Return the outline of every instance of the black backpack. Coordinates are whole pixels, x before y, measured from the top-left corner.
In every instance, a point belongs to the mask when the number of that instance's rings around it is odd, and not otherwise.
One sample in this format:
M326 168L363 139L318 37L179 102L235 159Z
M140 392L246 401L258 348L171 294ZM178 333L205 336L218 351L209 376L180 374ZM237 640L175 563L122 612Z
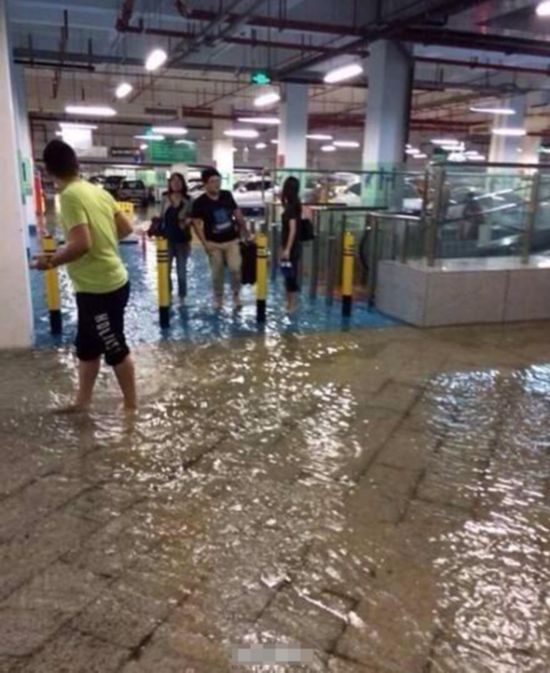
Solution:
M255 243L250 241L240 243L242 261L241 274L241 281L243 285L254 285L256 282L256 269L257 247Z

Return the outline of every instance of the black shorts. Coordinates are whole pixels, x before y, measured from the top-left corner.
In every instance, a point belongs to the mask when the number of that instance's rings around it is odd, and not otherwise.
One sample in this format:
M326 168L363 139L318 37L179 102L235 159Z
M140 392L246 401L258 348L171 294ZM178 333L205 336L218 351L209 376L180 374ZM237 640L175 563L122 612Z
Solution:
M129 298L130 284L126 283L121 289L105 294L77 293L76 297L78 313L78 326L75 344L78 358L83 361L89 361L94 360L104 354L107 365L116 366L123 362L130 352L126 343L124 332L124 313Z

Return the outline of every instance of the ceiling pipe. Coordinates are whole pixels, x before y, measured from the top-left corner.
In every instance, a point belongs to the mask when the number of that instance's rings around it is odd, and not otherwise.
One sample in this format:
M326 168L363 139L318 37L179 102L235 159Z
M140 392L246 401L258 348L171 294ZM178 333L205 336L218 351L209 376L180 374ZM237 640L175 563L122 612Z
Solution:
M546 76L550 75L550 67L546 69L496 63L476 61L466 61L455 59L432 57L413 56L415 62L422 63L427 63L462 67L470 69L477 69L501 71L526 74L541 75Z
M228 44L248 46L260 46L271 48L298 51L323 52L331 56L336 50L334 47L321 46L317 46L305 43L279 41L256 38L257 37L250 38L238 36L230 36L224 37L220 36L220 40ZM189 31L154 28L145 27L141 21L138 26L133 26L129 25L121 29L117 27L120 32L151 35L163 37L185 39L187 40L195 38L195 34ZM367 49L359 49L355 52L363 58L367 57L369 53Z

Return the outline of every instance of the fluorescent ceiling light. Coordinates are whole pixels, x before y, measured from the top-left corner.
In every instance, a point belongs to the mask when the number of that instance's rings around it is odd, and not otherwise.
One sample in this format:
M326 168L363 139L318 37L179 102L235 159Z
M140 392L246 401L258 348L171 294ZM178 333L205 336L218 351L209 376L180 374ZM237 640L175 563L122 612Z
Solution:
M265 149L267 148L267 144L263 142L260 142L255 145L256 150L257 149L260 150Z
M331 84L351 79L358 76L363 73L363 67L359 64L350 64L331 71L324 76L324 83Z
M360 143L356 141L344 141L346 140L339 141L337 140L333 142L334 147L345 148L360 148Z
M537 5L536 11L537 15L544 18L546 17L550 17L550 0L545 0L541 2Z
M229 129L224 131L224 135L228 137L240 138L247 139L254 139L259 137L259 132L254 129Z
M276 126L281 124L280 119L276 117L263 117L260 116L256 117L241 117L237 120L242 123L269 125Z
M144 134L140 135L138 135L134 136L134 138L139 140L156 141L161 141L165 139L165 137L161 135L149 134L146 135Z
M482 106L470 106L470 111L478 113L492 114L495 115L508 116L516 114L515 110L511 108L498 107Z
M140 150L144 151L145 150L149 147L148 146L146 143L144 143L140 145Z
M68 122L59 122L59 126L60 126L62 130L71 130L75 129L80 130L97 130L98 126L91 124L74 123Z
M279 144L279 141L276 139L271 139L270 143L277 145Z
M333 140L333 136L332 135L324 134L318 133L320 134L309 134L305 137L311 140L327 141L331 141Z
M188 129L184 127L162 126L153 126L151 130L153 134L168 136L179 136L188 134Z
M254 101L254 105L257 107L266 107L274 104L280 101L280 94L275 91L269 91L271 92L264 93L258 96Z
M56 131L55 134L56 136L61 137L63 136L63 132L59 131Z
M437 138L431 140L431 143L436 145L454 147L458 146L462 143L461 142L455 139L445 138Z
M181 140L176 140L175 143L177 145L183 145L181 144L189 145L193 145L195 144L194 141L186 139L179 139Z
M522 128L493 128L491 132L495 135L509 137L522 137L527 135L527 131Z
M406 149L406 154L413 156L421 153L420 149L412 148L413 147Z
M124 83L119 84L115 91L115 94L118 99L124 98L132 92L133 88L131 84L127 82L122 82Z
M321 151L326 152L334 152L336 151L336 147L333 145L325 145L321 147Z
M423 153L420 153L413 156L413 159L427 159L428 157L427 155Z
M146 59L145 64L145 69L150 72L154 71L161 67L165 63L167 59L167 53L163 49L157 48L150 52Z
M118 113L112 108L107 106L79 105L67 105L64 111L68 114L82 115L104 117L111 117L116 115Z

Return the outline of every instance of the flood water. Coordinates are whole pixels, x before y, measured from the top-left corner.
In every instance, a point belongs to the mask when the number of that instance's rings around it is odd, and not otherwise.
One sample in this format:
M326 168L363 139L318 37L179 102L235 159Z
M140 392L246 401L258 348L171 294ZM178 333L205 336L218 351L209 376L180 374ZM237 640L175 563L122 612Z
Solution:
M65 672L76 673L222 673L226 671L368 673L544 673L550 670L550 508L550 325L497 327L417 331L405 327L320 334L262 334L190 343L141 344L135 351L142 407L134 418L119 412L117 390L109 371L102 372L92 413L70 416L56 415L51 411L68 400L77 369L68 346L0 356L0 412L2 464L0 492L0 672ZM281 647L286 643L302 647L303 664L235 665L234 651L260 644Z

